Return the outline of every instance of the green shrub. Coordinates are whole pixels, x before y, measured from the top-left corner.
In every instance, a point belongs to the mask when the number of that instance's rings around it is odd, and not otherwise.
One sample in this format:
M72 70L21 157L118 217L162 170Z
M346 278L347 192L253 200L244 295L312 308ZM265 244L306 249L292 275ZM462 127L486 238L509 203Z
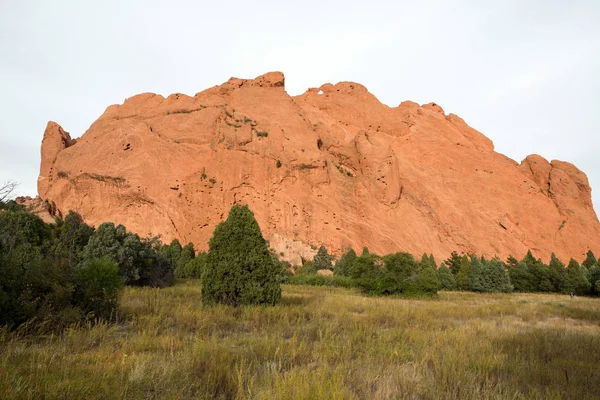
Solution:
M294 275L289 278L289 283L295 285L304 285L321 286L340 287L350 288L358 286L354 279L342 276L325 276L317 274L305 274L303 275Z
M76 275L75 303L83 310L87 313L92 313L93 316L105 319L115 316L118 303L118 296L123 284L123 279L118 273L118 267L115 262L107 258L87 261L77 268Z
M227 220L217 226L209 243L209 251L206 265L202 277L202 299L205 304L219 303L236 306L246 304L267 304L271 305L279 302L281 295L281 288L277 279L280 266L274 262L254 216L247 206L234 205L230 210Z
M102 223L90 238L88 243L84 248L82 258L86 261L107 257L117 263L119 273L124 279L125 285L164 287L173 283L174 275L174 260L178 261L180 254L176 254L180 246L175 240L170 247L171 255L171 260L166 259L161 252L164 247L157 236L142 239L136 234L127 231L123 225L115 226L112 222Z

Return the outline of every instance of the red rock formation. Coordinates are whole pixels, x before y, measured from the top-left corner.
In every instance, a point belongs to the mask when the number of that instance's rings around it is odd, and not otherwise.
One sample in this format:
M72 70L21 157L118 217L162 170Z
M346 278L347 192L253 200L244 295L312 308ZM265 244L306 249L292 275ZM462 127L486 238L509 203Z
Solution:
M530 155L520 164L494 151L493 143L454 114L446 115L439 105L407 102L391 108L380 103L364 86L349 82L322 85L294 98L285 93L283 73L270 73L253 80L234 79L190 97L179 93L166 98L148 92L128 99L121 105L111 105L76 143L55 123L48 124L42 145L42 160L38 188L40 196L64 213L73 208L94 226L109 220L121 223L142 235L161 234L166 241L176 237L183 243L190 241L204 250L216 224L224 219L233 202L249 204L272 247L293 262L313 255L315 246L324 244L337 255L345 248L368 246L371 251L385 253L403 250L416 254L431 252L440 260L454 250L503 257L513 254L521 258L528 249L547 260L553 250L560 258L581 257L590 248L600 254L600 225L592 206L587 176L570 164Z

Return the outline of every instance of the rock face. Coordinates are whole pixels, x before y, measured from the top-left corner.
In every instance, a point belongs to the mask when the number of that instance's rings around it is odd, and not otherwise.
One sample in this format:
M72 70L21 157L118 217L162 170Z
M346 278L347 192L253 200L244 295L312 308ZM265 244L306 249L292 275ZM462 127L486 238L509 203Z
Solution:
M364 246L380 254L400 251L433 253L439 260L455 250L505 258L509 253L521 258L528 249L547 260L553 251L561 258L582 257L589 248L600 254L600 225L591 203L591 191L585 174L569 163L552 161L533 155L518 163L494 151L493 143L454 114L446 115L439 105L404 102L392 108L382 104L360 84L347 82L313 88L294 98L285 93L283 73L270 73L252 80L234 79L190 97L179 93L168 97L147 93L128 98L122 105L111 105L80 139L75 141L58 125L50 121L44 135L38 191L41 198L56 207L57 212L78 211L88 223L96 225L108 220L121 223L142 235L159 233L166 242L176 237L183 243L192 241L198 249L206 249L215 226L224 219L233 203L248 203L275 252L294 263L313 255L322 243L334 254L351 247L358 251Z

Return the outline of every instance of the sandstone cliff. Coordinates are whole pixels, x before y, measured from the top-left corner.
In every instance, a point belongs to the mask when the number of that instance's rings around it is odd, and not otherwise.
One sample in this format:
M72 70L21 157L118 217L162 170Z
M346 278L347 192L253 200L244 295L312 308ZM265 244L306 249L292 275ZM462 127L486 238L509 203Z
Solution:
M57 124L50 121L44 134L38 191L41 198L64 214L70 209L78 211L91 225L114 220L141 234L161 234L166 242L176 237L183 243L192 241L198 249L205 249L216 224L224 219L232 203L249 203L272 247L294 263L313 254L313 247L323 244L338 255L344 248L365 246L380 254L403 250L416 254L431 252L440 260L454 250L503 257L513 254L521 258L528 249L547 260L553 250L560 258L582 257L589 248L600 254L600 225L591 203L591 191L585 174L569 163L552 161L533 155L518 163L494 151L493 143L454 114L446 115L439 105L404 102L394 108L382 104L359 83L326 84L293 98L285 92L282 73L270 73L252 80L235 79L192 96L173 94L166 98L149 92L129 98L121 105L111 105L80 139L74 140Z

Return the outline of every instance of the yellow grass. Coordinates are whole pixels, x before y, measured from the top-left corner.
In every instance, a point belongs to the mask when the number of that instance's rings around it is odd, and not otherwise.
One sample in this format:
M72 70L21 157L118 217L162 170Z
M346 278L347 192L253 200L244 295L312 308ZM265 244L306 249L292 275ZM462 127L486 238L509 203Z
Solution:
M118 325L102 324L74 327L57 336L35 337L0 331L0 398L107 399L111 398L334 399L595 399L600 398L600 300L555 295L507 294L441 293L438 299L422 300L365 297L354 291L339 288L284 286L282 304L275 307L202 307L199 282L188 280L168 289L127 288L122 298Z

